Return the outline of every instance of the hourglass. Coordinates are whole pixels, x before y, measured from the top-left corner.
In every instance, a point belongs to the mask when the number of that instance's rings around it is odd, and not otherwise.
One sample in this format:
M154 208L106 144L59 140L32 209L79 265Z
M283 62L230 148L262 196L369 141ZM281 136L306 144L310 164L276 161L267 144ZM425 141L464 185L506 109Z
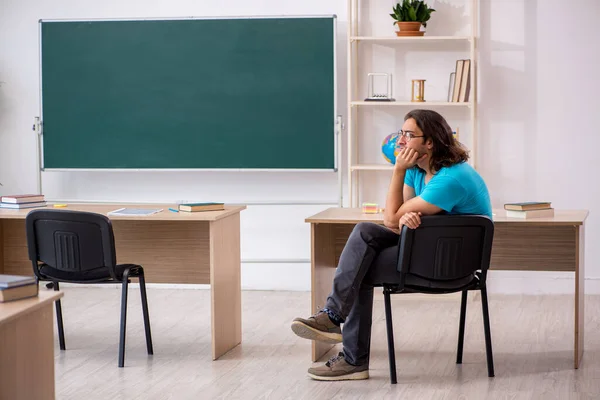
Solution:
M413 79L412 81L411 92L411 101L414 102L425 102L424 96L424 92L425 80L421 79Z

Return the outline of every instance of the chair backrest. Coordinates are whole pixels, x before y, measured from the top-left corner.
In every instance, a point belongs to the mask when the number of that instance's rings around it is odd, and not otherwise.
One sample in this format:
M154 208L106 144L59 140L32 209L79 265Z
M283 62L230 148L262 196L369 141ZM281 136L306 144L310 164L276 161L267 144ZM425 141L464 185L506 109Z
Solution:
M115 279L116 256L113 229L110 221L105 215L87 212L64 210L40 210L30 211L26 217L26 231L29 257L33 265L34 273L41 278L37 262L42 262L50 267L63 272L79 275L88 271L104 267L108 269L111 277Z
M409 273L431 281L449 281L462 279L480 270L482 283L485 281L490 262L494 230L493 222L489 217L480 215L436 215L421 217L421 225L416 229L411 229L404 226L401 233L399 248L397 270L403 275L401 280L403 286L405 274Z

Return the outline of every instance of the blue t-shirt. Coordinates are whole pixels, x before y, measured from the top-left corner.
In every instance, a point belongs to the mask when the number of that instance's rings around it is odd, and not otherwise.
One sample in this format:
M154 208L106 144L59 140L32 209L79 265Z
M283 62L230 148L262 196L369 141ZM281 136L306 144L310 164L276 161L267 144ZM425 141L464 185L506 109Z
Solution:
M479 174L472 166L464 162L448 167L442 167L426 185L425 182L425 172L416 166L406 171L405 178L405 184L415 189L415 194L424 200L444 210L449 214L469 214L486 215L492 218L492 210L490 197L486 184Z

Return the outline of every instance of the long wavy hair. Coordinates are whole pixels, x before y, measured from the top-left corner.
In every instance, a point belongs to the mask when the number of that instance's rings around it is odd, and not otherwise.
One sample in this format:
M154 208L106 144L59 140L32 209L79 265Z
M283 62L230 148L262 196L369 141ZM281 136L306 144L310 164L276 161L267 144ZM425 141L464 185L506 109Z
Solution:
M444 117L435 111L422 109L416 109L407 113L404 118L405 121L411 118L414 119L417 125L423 133L424 143L427 139L431 139L433 143L432 152L432 156L430 160L430 166L433 172L437 172L443 167L448 167L463 162L467 161L469 157L468 152L464 146L454 138L452 130Z

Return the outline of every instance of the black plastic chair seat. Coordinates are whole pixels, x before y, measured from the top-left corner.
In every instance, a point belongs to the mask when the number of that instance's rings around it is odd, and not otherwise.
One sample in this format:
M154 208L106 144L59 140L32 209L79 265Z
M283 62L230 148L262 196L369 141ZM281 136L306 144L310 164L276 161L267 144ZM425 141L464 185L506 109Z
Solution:
M84 271L80 273L72 272L56 269L46 264L41 264L39 270L42 275L41 281L42 280L68 282L71 283L121 283L124 272L128 267L130 270L129 277L139 277L141 266L134 264L119 264L115 266L115 272L116 280L111 277L109 271L106 267L101 267Z
M403 288L392 285L383 285L391 294L410 293L441 294L446 294L460 292L467 290L474 290L478 288L481 282L480 274L478 271L475 275L448 281L432 281L418 277L418 276L407 274L406 282Z

